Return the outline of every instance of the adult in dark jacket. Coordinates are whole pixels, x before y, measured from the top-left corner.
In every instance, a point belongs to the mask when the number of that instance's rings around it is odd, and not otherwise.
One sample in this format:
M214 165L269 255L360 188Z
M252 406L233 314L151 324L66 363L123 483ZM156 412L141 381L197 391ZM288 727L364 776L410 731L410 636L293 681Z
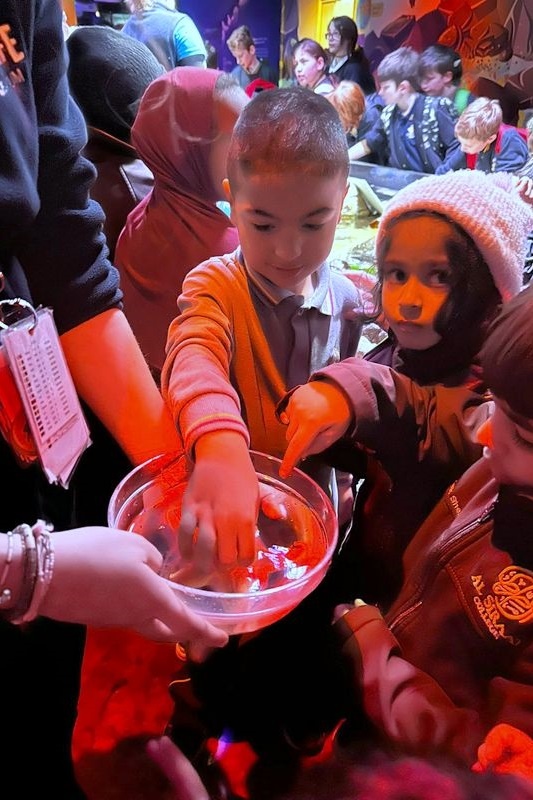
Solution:
M55 0L4 0L0 7L1 50L0 79L0 240L1 300L21 299L51 308L73 381L81 396L136 464L178 443L172 423L121 309L118 273L107 260L100 208L88 196L95 169L78 154L86 142L85 125L76 104L69 98L60 4ZM190 631L185 635L200 635L205 626L178 607L156 574L161 557L149 547L130 548L129 535L94 527L74 531L77 521L73 498L58 486L49 486L38 461L23 470L12 448L0 437L0 471L3 479L0 509L0 555L0 648L0 678L3 688L0 739L3 778L19 797L33 797L43 793L72 800L81 796L72 775L70 736L76 713L79 666L85 629L72 623L118 625L171 640L180 637L180 619ZM23 527L27 551L22 547L22 534L12 530L24 521L33 523L39 517L59 529L50 534L40 529L38 538L53 548L55 559L40 579L36 570L43 565L41 545L34 551L35 535L28 524ZM39 618L19 626L9 621L10 615L23 616L30 608ZM161 625L160 614L166 611L169 626ZM21 746L27 759L21 769Z
M328 51L330 56L330 62L328 68L328 73L334 82L338 83L343 80L350 80L360 85L365 94L369 95L376 91L376 85L370 69L370 65L362 47L358 46L358 30L354 21L349 16L338 16L331 19L326 34Z
M164 69L149 49L143 43L106 26L81 26L73 30L67 40L69 58L68 75L70 89L83 114L88 127L89 139L83 153L97 168L97 177L91 189L91 197L101 205L105 213L104 231L112 260L119 234L125 224L128 213L146 196L153 186L153 176L130 142L131 130L143 94L151 82L164 73Z

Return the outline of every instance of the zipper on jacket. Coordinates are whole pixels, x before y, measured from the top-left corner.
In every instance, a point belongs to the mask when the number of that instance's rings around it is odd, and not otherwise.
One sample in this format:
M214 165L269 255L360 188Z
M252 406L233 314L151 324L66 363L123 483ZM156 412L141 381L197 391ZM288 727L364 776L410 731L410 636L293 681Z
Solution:
M449 557L455 546L460 542L462 543L463 537L476 529L490 518L494 507L494 503L483 511L481 515L456 531L451 539L447 541L445 545L433 561L430 568L427 568L422 574L422 579L413 595L413 599L408 607L400 611L391 622L388 622L388 627L392 632L410 615L421 606L423 593L430 580L434 578L441 567L444 559Z

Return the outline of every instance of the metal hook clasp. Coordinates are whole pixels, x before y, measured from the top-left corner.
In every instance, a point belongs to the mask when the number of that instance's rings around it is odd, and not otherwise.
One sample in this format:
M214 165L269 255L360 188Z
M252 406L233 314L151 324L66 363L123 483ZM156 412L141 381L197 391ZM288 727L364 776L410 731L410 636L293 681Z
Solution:
M16 298L12 299L8 299L0 300L0 329L3 330L8 329L12 323L6 321L10 313L4 313L4 308L7 307L11 310L11 313L16 315L16 319L13 321L17 322L23 319L27 316L33 316L33 321L31 325L30 332L34 330L38 323L37 311L36 310L31 303L21 298ZM24 314L20 313L17 315L15 309L21 309L28 313Z

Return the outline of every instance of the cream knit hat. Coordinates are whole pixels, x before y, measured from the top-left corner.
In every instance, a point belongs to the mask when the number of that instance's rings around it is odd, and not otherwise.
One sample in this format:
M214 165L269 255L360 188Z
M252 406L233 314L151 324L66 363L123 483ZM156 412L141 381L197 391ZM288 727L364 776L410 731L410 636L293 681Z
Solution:
M433 175L417 180L398 192L387 204L380 221L376 239L377 251L389 233L391 223L407 212L414 211L426 211L439 213L455 223L468 233L487 263L496 286L505 302L522 289L528 233L533 232L533 209L521 199L514 187L513 177L505 173L486 174L475 170L458 170L439 175Z

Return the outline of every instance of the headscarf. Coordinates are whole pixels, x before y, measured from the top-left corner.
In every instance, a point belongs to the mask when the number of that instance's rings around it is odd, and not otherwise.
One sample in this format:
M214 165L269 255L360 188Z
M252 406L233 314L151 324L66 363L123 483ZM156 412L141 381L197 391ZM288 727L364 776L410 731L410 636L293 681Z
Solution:
M233 251L238 245L238 233L227 216L214 205L221 196L221 188L213 186L209 164L210 151L215 134L214 86L222 71L192 67L178 67L155 80L144 94L132 131L132 142L142 159L154 174L154 187L150 194L130 213L117 245L116 263L121 273L125 312L150 366L160 370L163 363L168 326L177 314L177 300L185 274L206 259Z

